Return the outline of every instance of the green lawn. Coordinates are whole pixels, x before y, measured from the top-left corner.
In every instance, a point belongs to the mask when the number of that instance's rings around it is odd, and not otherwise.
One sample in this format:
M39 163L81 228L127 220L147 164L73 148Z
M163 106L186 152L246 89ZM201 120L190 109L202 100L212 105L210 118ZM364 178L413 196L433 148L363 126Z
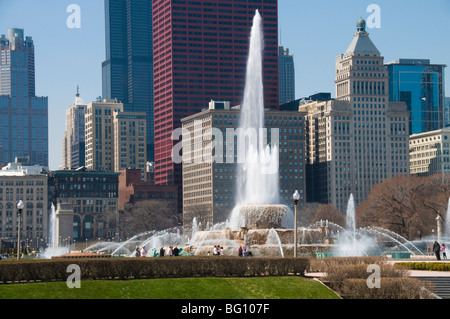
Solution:
M309 279L293 276L289 277L234 278L199 278L165 279L132 280L124 281L115 280L107 281L98 280L94 281L82 281L80 288L68 288L65 282L14 284L0 284L0 299L338 299L339 297L319 282Z

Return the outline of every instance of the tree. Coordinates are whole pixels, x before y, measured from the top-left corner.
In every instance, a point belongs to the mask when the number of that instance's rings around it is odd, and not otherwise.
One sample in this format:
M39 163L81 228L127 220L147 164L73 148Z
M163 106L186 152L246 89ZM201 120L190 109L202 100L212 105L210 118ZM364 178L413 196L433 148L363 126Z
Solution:
M298 206L298 210L297 219L298 224L306 227L310 225L311 224L313 219L316 212L323 204L316 202L313 202L309 203L305 203L303 207Z
M171 213L168 203L164 201L150 200L140 201L133 204L129 203L125 205L121 218L121 231L123 237L130 237L137 234L153 230L161 230L171 228L176 226L176 222Z
M399 234L408 239L413 239L417 236L418 232L425 236L431 234L432 230L436 228L436 217L440 216L444 219L444 212L447 206L449 190L449 180L448 175L437 175L425 177L421 177L416 175L409 175L405 176L399 176L388 179L381 183L373 186L368 198L358 207L357 214L357 222L360 227L369 226L377 226L389 229Z
M345 226L345 218L335 206L331 204L323 204L317 209L311 222L312 223L314 223L321 220L327 220L341 226Z

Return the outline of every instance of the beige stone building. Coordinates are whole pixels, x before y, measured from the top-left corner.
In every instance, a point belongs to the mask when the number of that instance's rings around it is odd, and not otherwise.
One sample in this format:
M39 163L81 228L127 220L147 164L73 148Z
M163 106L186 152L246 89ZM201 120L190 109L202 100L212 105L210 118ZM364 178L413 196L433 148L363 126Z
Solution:
M141 169L141 177L144 182L147 178L146 169L146 156L147 152L146 133L146 113L130 112L114 112L113 125L114 136L113 139L114 145L113 149L114 159L114 171L119 172L125 169Z
M408 124L409 116L406 104L402 102L389 102L389 77L383 63L384 59L365 31L365 20L359 19L357 26L357 30L351 43L345 53L336 57L336 100L310 102L299 106L299 111L306 112L307 148L308 167L307 172L307 181L308 201L333 204L344 212L350 196L352 193L357 204L365 200L373 185L381 182L386 178L409 173L409 153L408 148L409 128Z
M439 130L416 134L410 136L409 144L410 160L410 174L429 175L440 173L450 173L450 128L445 128Z
M85 119L85 165L87 169L96 170L113 171L114 167L113 146L114 148L113 133L113 118L114 112L123 112L123 104L113 100L104 100L87 104Z
M21 221L21 247L28 247L31 249L35 249L46 244L48 239L48 220L49 212L48 187L48 174L42 166L23 166L17 161L6 166L0 172L0 239L1 243L0 248L10 247L17 245L18 231L18 213L17 204L21 199L24 205Z
M63 160L62 169L73 169L84 166L85 160L85 116L87 104L82 100L77 89L76 96L71 106L66 111L66 123L64 135L62 143L63 152L62 157Z
M237 139L227 139L227 133L234 133L234 129L239 128L240 107L230 107L229 102L222 102L212 101L207 109L194 115L182 119L182 127L192 138L183 140L183 154L189 159L191 163L183 162L183 225L189 229L195 216L204 228L207 224L212 225L226 221L236 204L236 183L238 171ZM272 138L271 133L273 128L279 128L279 197L283 204L293 206L292 195L296 189L302 195L298 205L303 206L306 200L305 188L304 119L303 114L296 111L285 111L265 110L265 126L267 130L267 141L270 142ZM213 136L217 129L222 134L223 141L216 140ZM228 147L233 147L233 153L227 151ZM223 147L218 148L220 142ZM188 140L191 145L186 145Z

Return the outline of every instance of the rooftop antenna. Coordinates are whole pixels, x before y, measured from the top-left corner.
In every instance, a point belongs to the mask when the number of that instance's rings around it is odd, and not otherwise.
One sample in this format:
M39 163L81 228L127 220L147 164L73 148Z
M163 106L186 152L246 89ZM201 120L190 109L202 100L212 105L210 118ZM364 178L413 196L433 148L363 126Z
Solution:
M79 97L80 96L79 91L79 86L77 83L77 90L76 97Z

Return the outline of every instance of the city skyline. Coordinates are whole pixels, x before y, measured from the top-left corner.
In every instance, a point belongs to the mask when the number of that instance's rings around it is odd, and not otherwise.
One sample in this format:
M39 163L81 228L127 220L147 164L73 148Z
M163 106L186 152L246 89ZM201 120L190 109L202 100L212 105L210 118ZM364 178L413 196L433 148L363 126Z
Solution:
M279 43L293 52L296 69L296 99L320 92L329 92L335 97L334 81L335 59L345 48L349 34L354 33L356 21L361 17L370 22L372 13L367 11L369 5L376 4L380 10L380 28L368 28L367 30L385 59L385 63L401 58L428 59L434 64L449 64L449 54L450 44L443 41L450 30L450 26L446 21L450 13L450 3L440 0L424 3L420 1L345 1L337 3L333 1L309 2L294 0L279 0ZM52 171L62 164L62 140L64 133L65 112L73 100L77 85L80 85L80 95L88 104L102 94L102 81L101 64L105 57L105 17L103 0L90 1L80 0L75 2L80 7L81 28L70 28L67 24L67 20L71 13L66 10L73 1L42 0L38 2L26 0L4 1L0 4L0 33L5 33L8 28L23 28L26 35L31 36L34 40L36 60L36 96L48 96L49 122L49 167ZM450 91L450 81L445 81L445 87L448 95Z

